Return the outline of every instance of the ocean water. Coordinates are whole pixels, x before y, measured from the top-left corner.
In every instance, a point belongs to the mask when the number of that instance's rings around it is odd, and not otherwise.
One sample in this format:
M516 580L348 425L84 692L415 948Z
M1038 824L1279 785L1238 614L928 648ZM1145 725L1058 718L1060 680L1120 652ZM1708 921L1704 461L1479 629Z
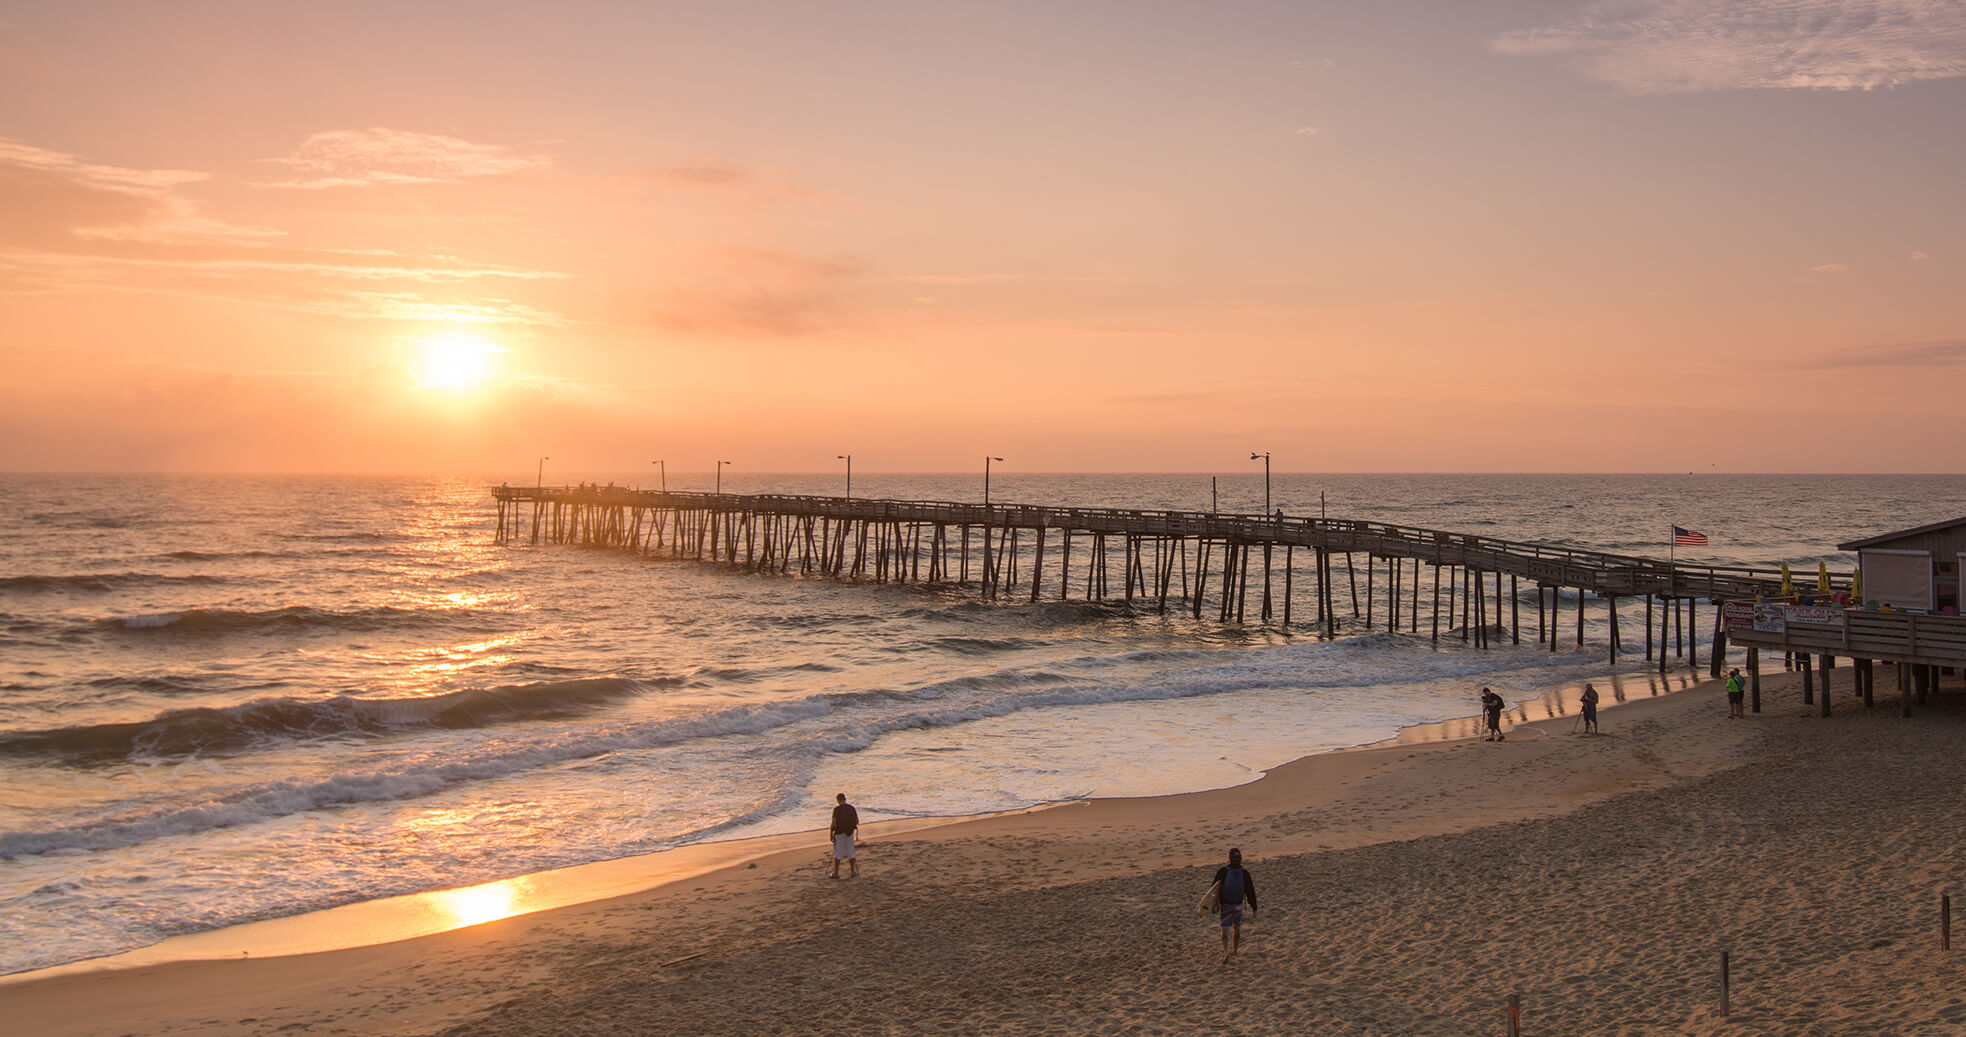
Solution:
M958 588L895 587L739 573L716 565L565 547L495 547L489 488L499 476L466 478L118 476L0 476L0 974L111 954L183 933L713 840L820 828L834 791L848 791L868 819L966 814L1086 796L1144 795L1235 785L1299 755L1380 740L1407 726L1474 714L1474 687L1491 684L1512 701L1615 672L1603 652L1603 607L1589 608L1589 643L1472 649L1457 639L1349 627L1336 639L1123 605L1060 601L984 603ZM1966 478L1922 476L1275 476L1270 491L1276 509L1662 556L1672 522L1708 533L1711 547L1679 550L1688 563L1850 567L1835 542L1966 513ZM1264 480L1258 475L1023 475L993 472L996 502L1261 512ZM979 476L857 476L855 496L975 501ZM725 474L728 493L838 493L838 477ZM566 473L571 480L650 484L649 473ZM1646 662L1635 650L1615 667L1642 688ZM710 476L673 473L671 488L709 490Z

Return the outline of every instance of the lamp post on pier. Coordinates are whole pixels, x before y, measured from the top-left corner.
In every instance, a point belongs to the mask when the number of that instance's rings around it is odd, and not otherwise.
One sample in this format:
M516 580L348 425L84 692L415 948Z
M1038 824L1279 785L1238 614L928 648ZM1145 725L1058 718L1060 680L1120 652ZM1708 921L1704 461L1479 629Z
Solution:
M666 464L665 460L655 460L650 463L658 466L661 480L661 491L666 493Z
M852 460L851 455L836 455L836 458L846 461L846 491L845 495L846 499L850 501L851 497L851 468Z
M536 490L543 488L543 465L551 457L541 456L539 460L536 475Z
M1269 452L1252 452L1249 458L1253 461L1260 458L1265 464L1265 504L1263 513L1266 518L1270 516L1271 493L1270 462L1271 456Z
M990 499L990 466L991 462L1001 462L1005 459L998 457L986 456L985 461L984 504L987 511Z
M721 495L721 473L723 467L731 464L733 462L726 460L718 460L716 470L716 492Z

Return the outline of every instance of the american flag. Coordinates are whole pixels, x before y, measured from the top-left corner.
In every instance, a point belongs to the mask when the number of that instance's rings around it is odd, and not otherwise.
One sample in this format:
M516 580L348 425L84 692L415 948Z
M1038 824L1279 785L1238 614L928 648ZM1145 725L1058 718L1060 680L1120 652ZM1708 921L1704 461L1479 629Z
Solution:
M1709 542L1708 537L1702 533L1689 530L1676 526L1672 527L1674 545L1706 546Z

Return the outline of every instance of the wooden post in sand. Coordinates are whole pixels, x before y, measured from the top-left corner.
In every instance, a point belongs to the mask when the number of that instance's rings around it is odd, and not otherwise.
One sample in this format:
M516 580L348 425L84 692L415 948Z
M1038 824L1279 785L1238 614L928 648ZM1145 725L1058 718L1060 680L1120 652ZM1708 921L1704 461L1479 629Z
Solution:
M1941 893L1941 950L1950 950L1950 903L1949 894Z
M1820 716L1827 717L1831 716L1830 674L1834 666L1834 656L1826 653L1821 656L1821 693Z
M1697 598L1689 597L1687 601L1687 627L1691 634L1688 643L1688 658L1689 668L1696 672L1698 668L1697 649Z
M1510 1037L1520 1037L1521 997L1520 993L1513 993L1508 996L1507 1013L1508 1030Z
M1814 705L1813 654L1808 652L1798 653L1798 658L1802 675L1803 687L1803 705Z
M1759 668L1759 649L1755 647L1749 647L1747 654L1747 660L1750 676L1750 683L1752 695L1752 711L1756 713L1761 712L1761 686Z
M1716 603L1714 630L1711 652L1709 674L1710 678L1718 678L1722 675L1728 642L1725 624L1725 603Z
M1609 648L1609 661L1613 666L1616 662L1619 646L1619 637L1617 603L1617 595L1613 594L1608 596Z
M1722 950L1720 958L1720 969L1721 991L1720 1015L1724 1018L1729 1015L1730 973L1729 951Z

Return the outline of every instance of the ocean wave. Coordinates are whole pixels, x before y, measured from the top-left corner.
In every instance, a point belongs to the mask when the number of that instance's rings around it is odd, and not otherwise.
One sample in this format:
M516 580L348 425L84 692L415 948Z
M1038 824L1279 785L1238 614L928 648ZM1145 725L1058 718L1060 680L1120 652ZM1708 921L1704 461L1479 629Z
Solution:
M909 689L863 690L714 708L690 715L506 735L320 778L296 778L248 785L188 804L145 804L122 812L35 831L0 833L0 858L71 849L104 850L225 826L238 826L325 807L420 798L466 783L496 780L528 770L671 746L691 740L772 734L771 756L807 768L825 754L859 752L895 730L947 727L1034 709L1081 708L1114 703L1190 699L1256 690L1300 692L1310 706L1329 689L1394 684L1428 688L1436 700L1439 686L1496 682L1511 670L1557 670L1578 663L1567 653L1498 653L1429 644L1427 638L1380 632L1336 641L1299 643L1227 655L1222 663L1107 678L1073 678L1051 669L1011 670L952 678ZM187 711L158 719L183 722L199 737L210 737L211 727L259 723L240 740L267 737L266 723L281 725L281 735L330 736L371 725L482 725L495 714L534 720L568 702L602 703L648 682L600 679L470 692L429 700L330 700L289 716L296 704L284 699L225 711ZM76 743L135 751L136 733L110 726L58 734ZM0 743L27 747L37 735L15 735ZM1540 683L1548 678L1527 676L1519 683ZM149 745L159 744L167 732L158 730Z
M174 710L142 721L0 734L0 755L51 754L82 762L236 754L278 742L377 734L419 728L464 729L585 714L610 702L682 682L669 679L592 678L577 680L469 689L436 696L395 699L367 699L343 696L317 700L272 697L229 707Z
M178 575L129 571L118 573L99 573L56 575L31 575L0 577L0 592L10 591L23 593L68 591L107 592L130 587L183 584L215 584L227 582L224 578L205 574L190 574Z
M216 828L242 826L317 809L364 803L402 801L432 795L458 784L495 780L518 772L626 751L659 747L695 738L763 733L802 719L825 715L833 708L823 698L715 709L702 714L618 727L580 730L534 739L513 738L423 755L400 763L316 779L288 779L247 785L188 804L148 803L100 817L40 830L0 833L0 860L70 849L108 850Z
M268 630L291 631L304 629L370 631L424 625L449 626L503 617L501 613L472 609L416 609L385 606L340 612L303 606L257 611L202 609L105 618L95 621L97 626L122 631L214 634Z
M255 558L276 557L280 553L263 550L252 550L236 552L217 552L190 550L179 550L166 553L160 557L184 561L195 561L218 560L234 558Z
M984 656L1004 652L1043 647L1047 642L1024 638L941 637L913 643L883 647L883 651L907 655L925 649L965 656Z

